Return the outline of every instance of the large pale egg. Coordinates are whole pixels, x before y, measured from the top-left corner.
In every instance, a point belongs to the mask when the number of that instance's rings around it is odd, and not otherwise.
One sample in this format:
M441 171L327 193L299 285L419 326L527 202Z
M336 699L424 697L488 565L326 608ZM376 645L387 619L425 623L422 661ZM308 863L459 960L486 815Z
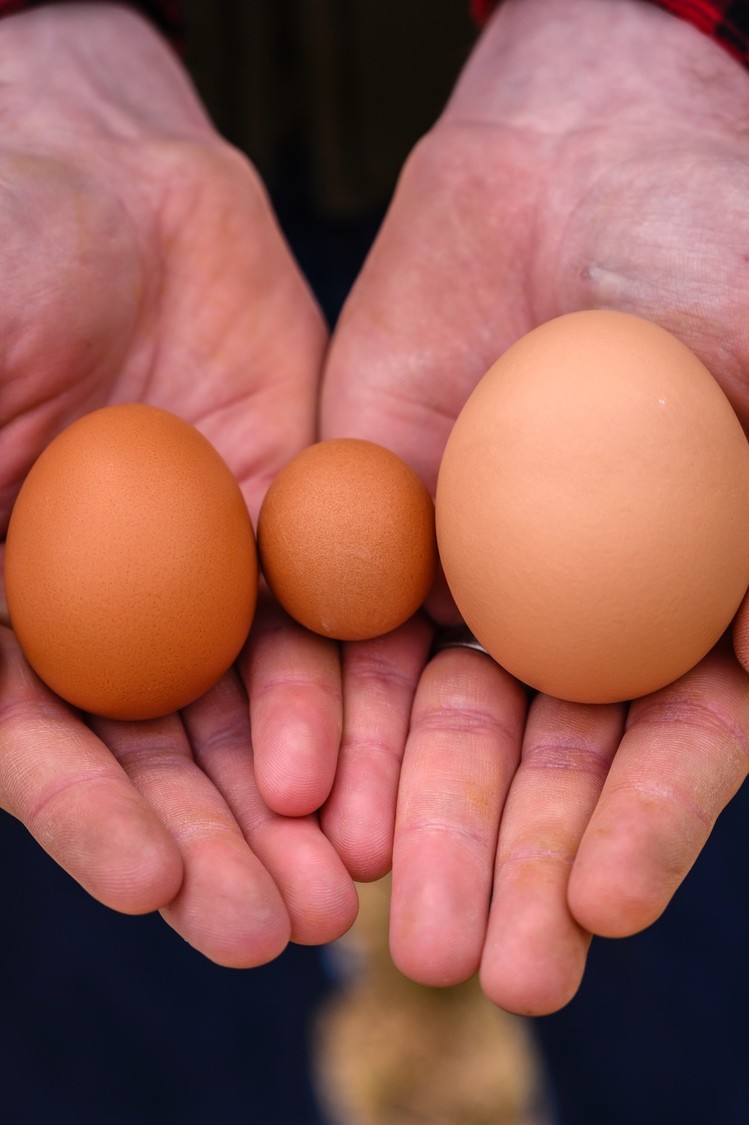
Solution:
M217 451L193 426L164 410L141 404L124 404L96 410L73 423L50 443L30 470L14 506L8 530L5 561L6 592L11 622L27 659L43 681L66 701L88 712L109 718L142 719L168 714L192 702L220 679L239 653L252 623L257 593L257 557L251 521L239 485Z
M292 617L312 631L337 640L364 640L383 634L402 624L418 610L432 586L436 564L433 499L418 475L393 452L376 443L352 437L320 441L301 452L280 471L267 492L258 519L258 545L263 572L276 599Z
M597 703L637 698L677 679L703 658L731 623L749 583L749 445L725 394L698 358L671 334L647 320L614 311L588 311L563 316L538 327L507 350L480 381L459 415L444 452L436 495L438 545L447 581L464 620L498 663L531 687L567 700Z

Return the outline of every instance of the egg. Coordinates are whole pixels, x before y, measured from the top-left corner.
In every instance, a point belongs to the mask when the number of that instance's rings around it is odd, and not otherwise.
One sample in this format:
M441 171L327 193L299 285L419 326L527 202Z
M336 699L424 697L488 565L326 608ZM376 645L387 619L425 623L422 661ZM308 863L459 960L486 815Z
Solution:
M101 408L73 422L46 447L25 478L12 512L7 535L5 562L6 593L11 623L26 658L42 680L64 700L89 713L115 719L150 719L170 713L194 701L219 680L236 658L248 634L256 604L258 569L254 532L239 485L217 451L196 428L167 411L147 405L128 403Z
M441 461L436 494L437 537L446 580L465 622L496 661L525 684L555 697L583 703L604 703L640 697L674 681L702 659L730 625L749 583L749 444L724 392L700 360L672 334L641 317L598 309L568 314L541 325L510 347L481 379L456 420Z
M290 616L314 632L338 640L363 640L389 632L412 616L426 598L434 578L436 559L433 500L419 476L395 454L379 444L356 438L339 438L318 442L298 454L273 480L262 504L258 520L258 545L262 569L272 593Z

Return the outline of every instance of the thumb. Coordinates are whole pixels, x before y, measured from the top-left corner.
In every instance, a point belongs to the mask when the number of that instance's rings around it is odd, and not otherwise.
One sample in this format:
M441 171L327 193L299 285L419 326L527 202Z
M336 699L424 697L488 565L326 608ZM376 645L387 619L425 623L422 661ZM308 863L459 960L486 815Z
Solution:
M528 328L525 302L512 279L520 234L504 231L498 239L495 195L498 170L480 180L469 172L481 158L475 138L438 126L419 143L404 167L388 213L340 317L328 355L321 393L320 436L359 436L385 444L410 464L433 493L442 451L454 421L471 390L498 355Z
M475 140L438 127L417 146L404 168L389 211L342 312L331 342L322 382L320 406L320 435L324 438L355 436L378 442L396 453L417 472L433 496L443 450L457 415L479 379L504 348L527 329L519 299L510 297L511 264L518 247L511 236L496 239L496 216L476 194L478 181L464 170L482 154L471 151ZM441 575L426 606L434 619L444 624L459 618ZM479 197L488 187L488 181L481 183Z

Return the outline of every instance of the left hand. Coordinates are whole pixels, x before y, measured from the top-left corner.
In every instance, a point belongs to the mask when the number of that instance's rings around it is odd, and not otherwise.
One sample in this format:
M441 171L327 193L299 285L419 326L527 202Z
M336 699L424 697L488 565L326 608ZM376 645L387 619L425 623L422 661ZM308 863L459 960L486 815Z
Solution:
M407 163L385 224L339 323L327 367L322 410L323 436L351 433L388 444L416 468L431 488L451 424L479 377L509 344L539 323L575 309L610 306L648 316L681 337L718 377L745 426L749 426L749 339L746 328L748 220L744 204L749 145L737 123L749 112L749 76L713 42L673 16L635 0L506 0L486 30L443 116ZM629 705L581 706L538 695L529 703L525 689L485 656L466 650L447 650L425 665L430 631L424 618L375 643L347 648L343 741L337 782L324 814L324 827L355 875L373 878L387 868L398 765L404 754L394 838L391 940L394 959L406 974L428 984L453 984L480 970L484 990L499 1006L525 1013L547 1013L569 1001L581 979L591 934L623 937L657 919L704 845L715 819L747 775L749 681L726 643L675 684Z

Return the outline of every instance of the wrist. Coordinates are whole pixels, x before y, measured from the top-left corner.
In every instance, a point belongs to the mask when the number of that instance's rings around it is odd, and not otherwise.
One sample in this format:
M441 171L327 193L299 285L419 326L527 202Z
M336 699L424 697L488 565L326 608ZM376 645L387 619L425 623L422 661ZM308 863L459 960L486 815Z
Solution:
M728 0L647 0L688 23L717 42L745 67L749 67L749 5L745 3L732 3ZM501 0L470 0L471 13L476 23L482 27Z
M718 121L737 134L736 124L749 112L749 74L728 52L692 24L645 0L503 0L481 37L445 112L446 119L536 128L551 138L598 124L611 128L614 122L642 120L657 131L654 109L686 130L699 129L702 122L711 130Z
M65 148L70 136L107 135L113 139L143 139L156 137L207 139L215 134L188 77L171 46L144 16L126 6L108 2L72 3L43 5L0 20L0 132L16 148L35 148L43 137L46 147ZM23 121L22 131L14 124Z

